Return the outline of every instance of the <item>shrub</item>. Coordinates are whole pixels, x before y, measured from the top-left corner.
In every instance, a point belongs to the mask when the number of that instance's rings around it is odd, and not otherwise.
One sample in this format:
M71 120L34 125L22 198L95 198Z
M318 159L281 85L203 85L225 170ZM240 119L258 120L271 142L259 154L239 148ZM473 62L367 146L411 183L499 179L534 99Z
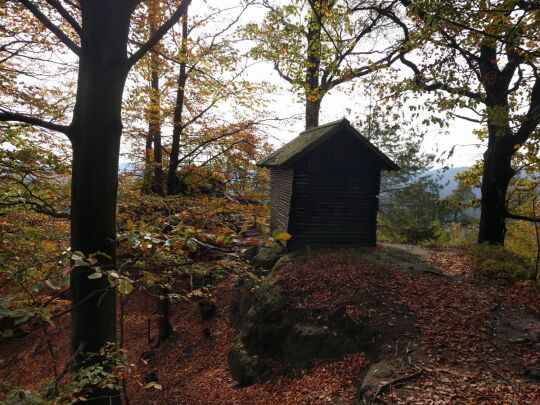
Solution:
M456 247L463 247L475 243L477 236L478 228L475 226L465 226L459 223L453 223L449 229L445 230L441 234L437 242L437 244L441 246Z
M501 246L485 245L469 245L466 249L467 253L474 265L474 270L475 274L490 277L512 279L532 279L534 276L534 266L529 259L513 252Z

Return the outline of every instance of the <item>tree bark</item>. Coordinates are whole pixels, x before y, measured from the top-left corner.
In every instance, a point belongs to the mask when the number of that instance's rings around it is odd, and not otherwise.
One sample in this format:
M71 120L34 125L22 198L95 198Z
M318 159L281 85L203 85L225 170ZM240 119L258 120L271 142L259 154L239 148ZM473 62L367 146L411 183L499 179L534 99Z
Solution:
M73 154L72 170L71 223L71 251L80 251L86 256L95 254L102 269L113 269L116 264L116 210L120 140L122 131L121 112L123 91L128 71L126 66L129 25L134 2L125 0L115 1L94 0L81 2L83 27L87 36L81 45L76 102L71 126ZM70 274L70 285L73 310L71 316L71 353L81 353L78 358L83 358L85 353L97 353L108 343L116 343L116 291L110 285L106 277L98 279L87 279L92 270L88 267L75 267ZM120 404L119 391L91 388L86 404Z
M306 123L305 128L306 130L312 128L319 126L319 118L321 106L321 98L313 101L306 101L305 110L305 115Z
M149 130L146 135L145 148L145 163L143 176L142 193L144 194L148 194L151 192L152 184L152 175L153 153L153 139L152 135Z
M516 150L513 139L513 134L510 124L510 109L508 97L509 88L515 68L501 71L497 63L497 52L495 46L484 44L480 50L479 67L482 79L482 83L486 93L485 104L487 108L488 145L484 154L481 193L481 214L478 238L478 243L499 244L503 246L506 232L506 196L509 183L515 172L512 167L512 157Z
M150 55L150 72L151 76L150 83L151 87L150 92L150 98L148 116L148 139L151 139L153 143L153 156L151 188L152 192L158 195L164 195L163 180L162 154L161 133L161 102L159 80L160 59L158 53L152 52ZM153 2L149 4L149 38L154 35L159 25L160 15L160 7L158 2ZM154 50L159 48L159 43L154 46Z
M169 292L166 287L160 287L156 290L159 295L157 302L158 324L158 338L157 345L159 345L165 341L172 334L173 330L170 320L170 305Z
M496 136L488 140L488 147L484 155L484 168L482 177L481 194L481 214L478 238L478 243L498 244L503 246L506 232L506 196L510 180L515 173L511 166L512 157L515 151L508 137L500 136Z
M177 172L179 164L180 140L183 130L182 120L185 95L185 87L188 79L187 68L187 60L188 20L187 11L182 20L182 40L180 56L181 58L179 72L177 80L177 91L174 115L172 142L167 178L167 195L173 195L178 193L177 180Z
M161 133L160 95L159 94L159 78L156 66L152 63L151 96L151 109L149 119L149 133L148 138L153 140L153 175L151 183L152 185L152 192L158 195L164 195L163 182L162 152Z
M322 4L321 0L313 1L310 17L306 35L307 45L307 50L305 86L305 100L306 106L305 116L306 130L315 127L319 126L319 115L323 93L320 87L320 70L322 46L321 41L321 32L322 28L319 19L322 14Z

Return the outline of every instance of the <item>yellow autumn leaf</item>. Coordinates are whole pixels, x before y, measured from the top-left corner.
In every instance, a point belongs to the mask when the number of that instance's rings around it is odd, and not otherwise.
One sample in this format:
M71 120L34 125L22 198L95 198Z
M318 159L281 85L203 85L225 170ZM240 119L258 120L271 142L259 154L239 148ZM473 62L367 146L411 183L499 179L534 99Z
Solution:
M133 232L135 228L135 226L134 222L130 219L128 219L126 223L126 228L129 232Z
M120 294L127 295L131 293L133 291L134 287L130 282L124 279L120 279L118 285L118 291Z
M152 381L152 382L147 383L144 387L144 389L148 389L152 388L160 390L162 389L162 385L161 385L157 383Z
M289 233L285 232L279 232L275 237L276 240L285 241L290 240L292 236Z

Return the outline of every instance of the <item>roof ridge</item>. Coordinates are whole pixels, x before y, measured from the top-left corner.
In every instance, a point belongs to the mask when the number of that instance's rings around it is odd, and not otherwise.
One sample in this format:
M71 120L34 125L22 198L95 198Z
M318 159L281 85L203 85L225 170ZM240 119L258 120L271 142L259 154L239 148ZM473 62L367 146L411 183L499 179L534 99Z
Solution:
M299 135L323 128L326 127L338 124L338 123L345 122L349 123L348 119L344 117L343 118L321 125L302 131Z
M380 160L384 163L382 167L385 170L399 170L399 167L387 156L377 148L368 140L355 128L351 125L348 119L344 118L304 131L299 135L257 163L261 167L272 167L276 168L285 167L298 158L337 132L344 130L352 134Z

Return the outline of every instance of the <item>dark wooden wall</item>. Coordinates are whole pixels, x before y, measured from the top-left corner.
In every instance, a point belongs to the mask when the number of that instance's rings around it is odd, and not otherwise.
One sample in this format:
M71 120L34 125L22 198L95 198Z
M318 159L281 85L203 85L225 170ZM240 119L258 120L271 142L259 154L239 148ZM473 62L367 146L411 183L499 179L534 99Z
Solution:
M292 193L293 177L293 169L270 169L270 226L272 230L279 229L286 231L288 230L290 206Z
M288 231L293 236L288 245L289 249L303 248L307 245L314 246L359 246L374 245L376 241L376 220L378 208L378 196L380 185L380 166L373 154L353 135L346 132L335 135L294 163L293 191L289 216Z

